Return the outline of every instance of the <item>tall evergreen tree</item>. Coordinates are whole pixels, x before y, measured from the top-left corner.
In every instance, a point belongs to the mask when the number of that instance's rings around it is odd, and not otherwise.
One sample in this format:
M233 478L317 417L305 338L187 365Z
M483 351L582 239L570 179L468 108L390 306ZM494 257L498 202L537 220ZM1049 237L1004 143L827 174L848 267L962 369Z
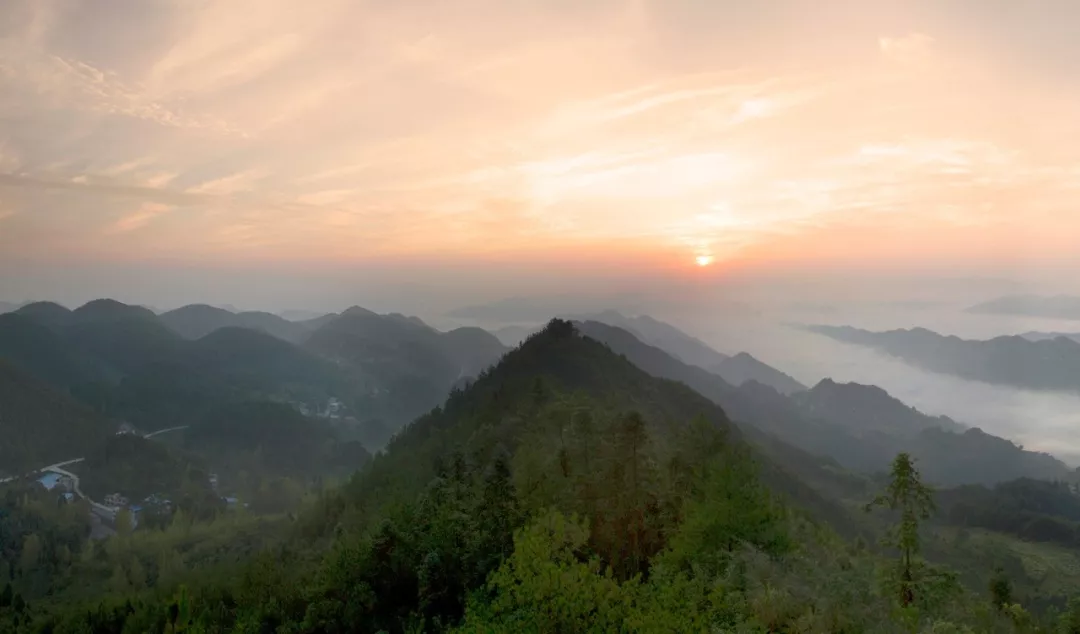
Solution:
M908 606L914 602L915 560L920 551L919 522L928 518L935 509L932 489L921 482L920 475L910 454L902 452L897 455L892 464L889 484L885 491L873 499L865 508L868 512L877 506L900 512L899 522L888 533L885 543L900 551L899 570L899 590L901 605Z

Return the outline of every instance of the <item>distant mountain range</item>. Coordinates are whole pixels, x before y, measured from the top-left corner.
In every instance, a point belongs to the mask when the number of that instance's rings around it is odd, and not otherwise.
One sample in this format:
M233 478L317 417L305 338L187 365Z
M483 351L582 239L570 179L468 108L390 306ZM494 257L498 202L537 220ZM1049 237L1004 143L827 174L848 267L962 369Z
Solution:
M700 340L667 323L648 316L628 317L614 310L606 310L598 313L579 315L566 315L560 317L577 323L594 322L616 327L631 333L642 342L661 349L682 362L705 369L724 378L727 382L737 386L751 380L770 386L784 394L791 394L808 389L790 376L762 362L745 352L731 356L718 352ZM495 335L507 345L516 345L530 335L539 331L541 327L508 326L494 331Z
M1063 295L1054 296L1016 295L996 298L970 307L965 311L970 313L987 314L1012 315L1075 320L1080 320L1080 297Z
M296 324L312 333L295 344L256 327L216 324L235 322L236 313L192 306L178 314L185 326L211 331L197 339L185 338L166 316L110 300L97 300L72 311L54 304L32 304L0 317L0 359L12 365L12 386L35 381L84 407L97 419L126 420L147 431L182 424L201 430L207 446L221 446L207 421L224 420L221 413L251 402L302 403L318 405L330 398L340 399L352 420L345 429L376 450L404 425L445 402L446 396L480 378L510 350L492 334L476 327L440 332L417 318L398 314L381 315L360 307ZM1071 471L1048 455L1035 453L947 418L927 416L907 406L876 387L823 381L809 390L785 374L745 354L727 356L671 326L647 317L628 318L607 310L594 319L561 322L610 349L651 376L681 383L720 407L756 441L784 454L782 445L830 459L843 468L866 473L882 472L899 450L916 455L927 478L938 484L991 483L1016 477L1067 478ZM840 331L856 339L873 335L850 329ZM711 367L686 362L687 357Z
M650 346L623 329L593 321L577 323L582 334L598 340L653 376L681 382L723 407L730 417L749 433L756 431L759 442L770 443L763 433L808 452L830 458L846 469L867 473L883 472L897 452L906 451L920 459L920 468L929 480L942 486L970 483L992 483L1022 477L1062 479L1074 477L1069 467L1048 454L1026 451L1009 441L963 425L946 417L930 417L900 402L878 387L855 384L838 384L826 378L812 389L788 396L767 385L751 380L737 387L709 371L684 363L657 347Z
M1034 341L1021 336L1005 336L983 341L961 339L954 336L946 336L921 328L880 332L872 332L845 326L809 326L808 330L845 342L871 347L925 369L989 383L1041 390L1080 391L1080 342L1064 337Z
M228 327L243 327L262 331L284 340L296 343L300 342L313 332L302 323L290 321L280 316L265 312L246 312L234 313L227 310L206 305L190 305L164 313L160 317L163 323L186 339L198 339L218 329Z
M1020 336L1031 341L1036 341L1051 340L1059 338L1065 338L1074 340L1080 343L1080 333L1051 332L1047 332L1029 331L1031 332L1022 333Z
M363 429L357 431L367 445L378 449L401 425L442 402L451 388L493 364L507 350L492 334L473 327L442 333L418 319L398 314L380 315L359 307L304 322L292 322L268 313L235 313L208 306L189 306L157 316L147 309L110 300L96 300L74 310L46 301L27 305L0 317L0 359L113 417L127 419L146 430L186 424L227 403L254 398L320 403L333 396L344 401Z

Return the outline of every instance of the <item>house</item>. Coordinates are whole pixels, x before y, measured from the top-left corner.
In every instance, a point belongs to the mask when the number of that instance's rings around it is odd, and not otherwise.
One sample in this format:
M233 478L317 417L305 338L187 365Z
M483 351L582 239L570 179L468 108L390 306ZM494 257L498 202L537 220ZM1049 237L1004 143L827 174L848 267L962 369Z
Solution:
M118 508L127 506L129 501L126 497L119 493L112 493L106 495L104 498L104 504L111 507Z
M223 497L222 499L226 504L227 508L232 509L236 508L239 503L238 498L234 497Z

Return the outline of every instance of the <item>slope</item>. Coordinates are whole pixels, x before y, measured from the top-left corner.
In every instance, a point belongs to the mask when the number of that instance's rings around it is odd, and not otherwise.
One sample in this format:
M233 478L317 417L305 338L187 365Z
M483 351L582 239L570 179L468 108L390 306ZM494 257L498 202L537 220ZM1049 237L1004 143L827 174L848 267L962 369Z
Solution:
M742 352L711 366L702 366L720 376L733 385L740 386L749 381L754 381L772 387L782 394L790 395L805 391L807 388L790 376L764 363L747 353Z
M18 313L0 314L0 357L40 380L50 384L58 389L66 391L80 384L105 379L110 375L102 364L91 355L85 354L65 340L61 334L30 318Z
M0 444L0 470L8 475L20 475L58 461L81 457L86 449L111 435L115 429L115 425L63 394L36 380L0 359L0 430L4 439Z
M749 424L803 450L835 459L844 468L866 473L884 471L897 452L906 451L917 457L926 478L936 484L994 483L1021 477L1051 478L1068 477L1070 471L1063 463L1045 454L1025 451L1008 441L976 430L953 433L964 426L947 419L933 418L913 410L876 387L851 384L840 386L826 380L809 393L787 397L771 387L750 380L738 389L705 370L681 362L658 348L646 345L624 330L595 322L579 324L583 332L599 340L652 375L682 382L722 406L736 422ZM948 431L938 429L944 424Z
M575 446L591 446L592 440L582 441L572 421L590 420L589 428L598 431L632 413L640 415L661 464L670 455L693 419L722 431L733 443L741 444L742 435L721 407L684 384L653 376L570 322L553 320L547 327L524 342L464 390L452 393L445 405L407 425L387 446L385 455L377 456L371 471L351 485L355 503L365 506L385 497L385 486L400 491L402 485L414 493L436 473L435 465L448 459L453 452L461 452L481 464L504 449L530 466L536 461L547 464ZM763 455L759 455L764 480L803 506L843 528L849 521L845 512Z

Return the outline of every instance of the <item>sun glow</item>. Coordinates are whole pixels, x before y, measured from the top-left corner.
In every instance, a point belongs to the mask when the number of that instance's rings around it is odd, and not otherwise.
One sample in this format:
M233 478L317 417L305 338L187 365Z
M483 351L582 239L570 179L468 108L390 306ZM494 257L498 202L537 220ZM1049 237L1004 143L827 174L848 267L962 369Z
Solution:
M696 264L700 267L704 267L708 266L712 264L714 260L713 256L709 255L698 255L695 259Z

